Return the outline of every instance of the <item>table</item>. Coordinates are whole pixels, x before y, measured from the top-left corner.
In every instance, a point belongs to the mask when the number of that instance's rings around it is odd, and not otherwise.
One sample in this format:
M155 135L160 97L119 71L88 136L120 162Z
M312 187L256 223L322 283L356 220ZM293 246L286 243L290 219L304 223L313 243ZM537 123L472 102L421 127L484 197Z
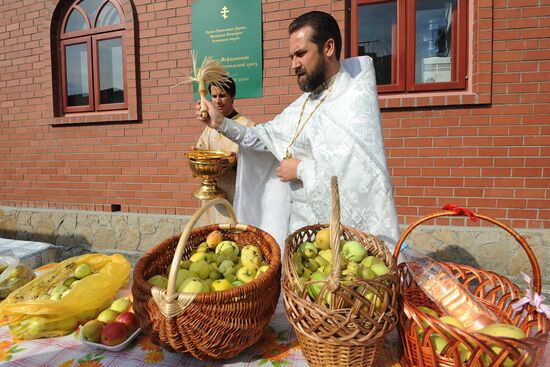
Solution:
M281 295L275 314L259 342L232 360L204 362L187 355L168 352L156 345L152 344L148 336L141 334L124 349L119 352L113 352L101 349L95 349L81 343L78 338L78 330L64 337L48 338L24 341L13 341L7 327L0 327L0 366L43 367L110 367L159 366L216 367L222 366L247 367L263 366L268 367L304 367L308 366L303 356L292 328L285 316ZM376 365L378 367L399 367L397 352L399 345L396 333L392 332L387 338Z

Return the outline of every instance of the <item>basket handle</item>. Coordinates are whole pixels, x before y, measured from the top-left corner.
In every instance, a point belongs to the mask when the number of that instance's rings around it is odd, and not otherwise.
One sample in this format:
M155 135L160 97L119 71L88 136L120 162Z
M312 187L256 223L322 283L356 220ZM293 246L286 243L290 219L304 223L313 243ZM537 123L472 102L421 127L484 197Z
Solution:
M331 183L332 205L332 214L329 226L330 226L330 243L333 262L330 273L327 278L327 285L329 290L333 291L338 288L340 282L341 270L340 236L341 231L340 214L340 208L339 195L338 180L336 176L331 176Z
M175 285L180 261L188 239L195 224L205 212L215 205L222 204L228 211L231 219L231 223L220 224L220 228L234 228L238 230L246 231L249 227L244 224L237 224L236 217L234 211L231 205L226 199L220 198L216 198L206 202L189 220L186 225L177 245L176 250L170 268L167 290L154 287L152 289L152 295L160 310L165 317L172 317L181 313L195 298L197 294L180 294L176 292Z
M482 219L491 223L492 223L508 232L521 246L528 256L533 272L533 284L538 293L540 293L542 289L541 272L538 262L531 248L520 234L510 227L495 219L481 214L477 214L467 209L454 206L455 205L446 205L443 209L443 211L434 213L420 219L408 227L406 231L401 236L397 244L393 255L396 260L396 262L403 243L410 233L418 226L426 221L440 217L449 216L468 216L473 221L477 221L477 219Z

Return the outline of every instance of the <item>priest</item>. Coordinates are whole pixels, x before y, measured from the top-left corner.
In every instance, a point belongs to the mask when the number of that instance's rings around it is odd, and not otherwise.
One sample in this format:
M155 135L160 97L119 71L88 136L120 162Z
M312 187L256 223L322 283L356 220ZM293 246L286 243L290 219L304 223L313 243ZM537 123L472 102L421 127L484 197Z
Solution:
M340 61L342 41L338 24L330 14L314 10L297 17L289 26L289 46L291 65L303 94L270 122L250 127L240 125L222 115L206 100L209 117L201 117L197 103L197 118L241 146L235 200L235 209L240 222L256 225L272 234L282 246L287 235L306 225L329 222L331 215L331 200L330 177L337 176L340 190L341 223L377 236L392 248L400 237L391 182L386 162L373 63L367 56Z

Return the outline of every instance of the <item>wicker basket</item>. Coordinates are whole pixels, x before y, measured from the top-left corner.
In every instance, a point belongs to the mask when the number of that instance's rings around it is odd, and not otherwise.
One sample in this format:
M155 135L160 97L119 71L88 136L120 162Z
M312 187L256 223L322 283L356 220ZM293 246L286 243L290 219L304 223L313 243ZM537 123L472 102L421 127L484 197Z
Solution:
M395 263L387 247L375 237L361 232L353 228L339 225L340 210L337 183L333 176L332 185L332 193L333 211L330 225L331 231L331 243L333 263L330 273L324 281L310 281L303 285L300 280L291 256L300 244L306 241L313 241L316 235L325 225L314 225L303 227L292 234L286 239L283 278L283 293L286 315L295 330L304 355L310 366L328 367L333 366L370 366L374 365L385 335L397 325L397 279ZM358 241L366 248L369 254L379 257L391 269L388 274L371 280L357 279L345 282L341 281L340 256L339 246L341 230L343 239ZM307 285L322 282L322 288L315 302L308 296ZM371 302L365 296L371 291L382 302L377 307L375 299ZM331 291L330 302L328 307L323 304L324 294Z
M488 366L537 366L542 356L550 327L550 320L530 306L524 311L516 314L510 306L520 298L520 289L507 278L494 272L448 262L442 262L485 306L495 313L501 322L512 324L523 330L528 337L520 340L469 332L444 323L437 318L430 316L418 309L419 306L425 306L442 313L438 308L419 287L404 262L397 267L400 278L400 312L398 329L404 350L402 365L431 367ZM541 277L539 265L531 249L523 238L516 232L502 223L492 218L472 212L466 209L447 206L444 211L435 213L421 219L409 227L402 235L393 256L397 258L401 246L410 233L420 224L432 219L445 216L468 216L475 220L479 218L494 224L511 234L526 252L533 269L534 285L537 292L541 292ZM438 354L433 344L431 336L435 333L443 337L447 344Z
M155 246L137 262L134 272L134 282L132 288L135 314L139 317L141 327L153 342L172 352L189 353L202 360L213 359L226 359L234 357L259 339L275 311L280 293L280 267L281 263L279 246L269 234L253 226L232 223L218 224L192 229L195 223L202 214L213 205L222 204L227 208L234 222L235 218L231 205L224 199L215 199L210 201L193 216L187 224L182 235L170 238ZM187 259L212 230L219 230L224 234L224 238L234 240L241 248L246 245L255 245L262 251L264 259L269 265L269 269L254 280L239 287L223 291L197 294L179 293L175 291L176 274L181 258ZM167 291L148 284L147 279L156 274L165 274L171 268Z

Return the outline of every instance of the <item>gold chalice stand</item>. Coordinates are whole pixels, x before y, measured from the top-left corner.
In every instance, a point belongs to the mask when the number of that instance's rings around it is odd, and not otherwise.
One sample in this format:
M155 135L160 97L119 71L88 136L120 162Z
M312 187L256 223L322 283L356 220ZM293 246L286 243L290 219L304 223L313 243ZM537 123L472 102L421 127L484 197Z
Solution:
M231 152L208 150L200 150L198 149L187 152L186 156L189 160L192 172L195 177L201 177L201 187L195 190L192 195L196 198L202 200L210 200L219 197L225 197L225 192L217 186L216 178L224 174L228 168L235 166L236 162L236 157L235 153ZM224 159L228 164L222 164Z

